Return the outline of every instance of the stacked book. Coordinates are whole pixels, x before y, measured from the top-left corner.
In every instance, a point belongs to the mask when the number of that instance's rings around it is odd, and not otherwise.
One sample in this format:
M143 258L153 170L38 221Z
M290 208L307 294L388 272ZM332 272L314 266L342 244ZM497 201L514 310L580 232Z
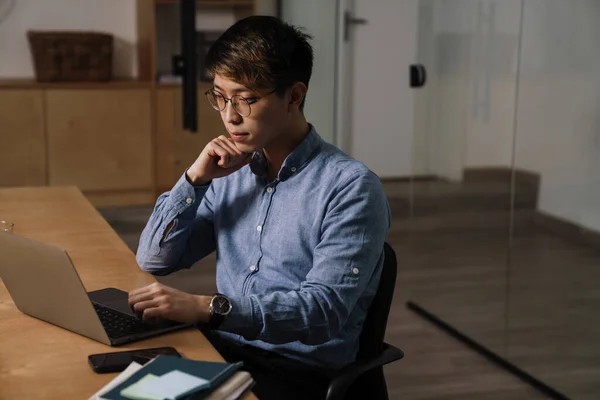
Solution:
M135 362L131 363L129 367L93 396L89 400L198 400L202 399L213 400L236 400L245 397L254 385L254 381L248 372L240 370L242 363L226 363L198 361L166 355L160 355L143 366Z

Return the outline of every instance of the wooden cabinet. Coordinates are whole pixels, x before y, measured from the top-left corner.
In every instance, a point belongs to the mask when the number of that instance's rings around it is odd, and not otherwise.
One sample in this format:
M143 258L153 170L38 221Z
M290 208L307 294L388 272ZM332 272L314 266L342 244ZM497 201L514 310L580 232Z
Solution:
M153 195L154 185L152 147L152 102L150 89L88 90L57 90L46 91L46 109L48 145L48 184L53 185L76 185L98 205L119 203L118 198L125 204L150 202Z
M157 170L156 179L158 192L163 192L170 189L188 167L196 160L200 153L209 142L216 137L227 134L219 112L215 111L205 98L204 93L211 85L207 83L198 83L198 132L194 133L182 130L182 111L181 88L172 86L158 87L156 98L157 109L156 130L156 162Z
M42 90L1 90L0 95L0 186L36 186L46 184L46 148L44 126L44 117L43 94Z
M153 204L157 195L170 189L188 167L192 164L209 141L218 136L226 133L220 114L211 108L203 93L210 87L210 83L198 83L198 133L182 130L182 111L181 88L176 85L113 88L91 87L42 88L38 90L22 88L0 89L0 186L13 186L74 185L80 188L93 204L99 207L125 205Z

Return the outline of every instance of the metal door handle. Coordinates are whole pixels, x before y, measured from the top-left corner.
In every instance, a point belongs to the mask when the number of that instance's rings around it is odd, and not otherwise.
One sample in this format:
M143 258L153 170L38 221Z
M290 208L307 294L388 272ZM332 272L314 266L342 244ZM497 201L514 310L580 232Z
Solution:
M364 25L368 23L368 19L353 17L352 15L349 11L345 11L344 16L344 40L348 42L350 33L349 34L350 29L349 29L351 25Z

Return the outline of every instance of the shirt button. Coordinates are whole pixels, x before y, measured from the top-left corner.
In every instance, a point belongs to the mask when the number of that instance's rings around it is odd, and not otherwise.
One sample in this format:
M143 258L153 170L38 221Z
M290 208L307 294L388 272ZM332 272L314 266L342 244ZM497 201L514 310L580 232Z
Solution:
M190 198L186 198L185 202L188 204L190 204L194 201Z
M273 188L272 187L268 187L267 190L268 193L272 193L273 192Z
M297 168L296 170L296 167L291 167L291 172L296 172Z
M256 266L255 265L251 265L253 266L250 266L250 271L254 272L256 270Z
M353 274L357 275L359 273L359 269L357 268L353 268L352 273L353 271Z
M262 226L260 225L258 225L256 229L257 229L258 232L261 232L262 230Z

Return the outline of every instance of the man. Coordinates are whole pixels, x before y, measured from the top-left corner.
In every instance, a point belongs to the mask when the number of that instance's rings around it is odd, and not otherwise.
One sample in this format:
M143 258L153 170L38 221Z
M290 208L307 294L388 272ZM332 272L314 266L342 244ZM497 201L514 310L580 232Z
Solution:
M322 140L304 117L303 107L312 69L313 54L308 35L274 17L254 16L237 22L217 40L207 54L206 67L213 79L214 88L206 93L211 105L220 113L229 135L212 140L172 189L159 197L153 213L141 236L137 259L142 269L156 275L165 275L190 266L213 251L217 251L217 285L219 294L202 296L191 295L157 283L131 292L130 303L144 319L158 317L199 324L214 345L228 362L242 360L257 382L254 390L259 398L323 398L328 384L327 373L354 361L364 318L377 288L383 262L383 246L390 220L388 204L379 179L363 165Z

